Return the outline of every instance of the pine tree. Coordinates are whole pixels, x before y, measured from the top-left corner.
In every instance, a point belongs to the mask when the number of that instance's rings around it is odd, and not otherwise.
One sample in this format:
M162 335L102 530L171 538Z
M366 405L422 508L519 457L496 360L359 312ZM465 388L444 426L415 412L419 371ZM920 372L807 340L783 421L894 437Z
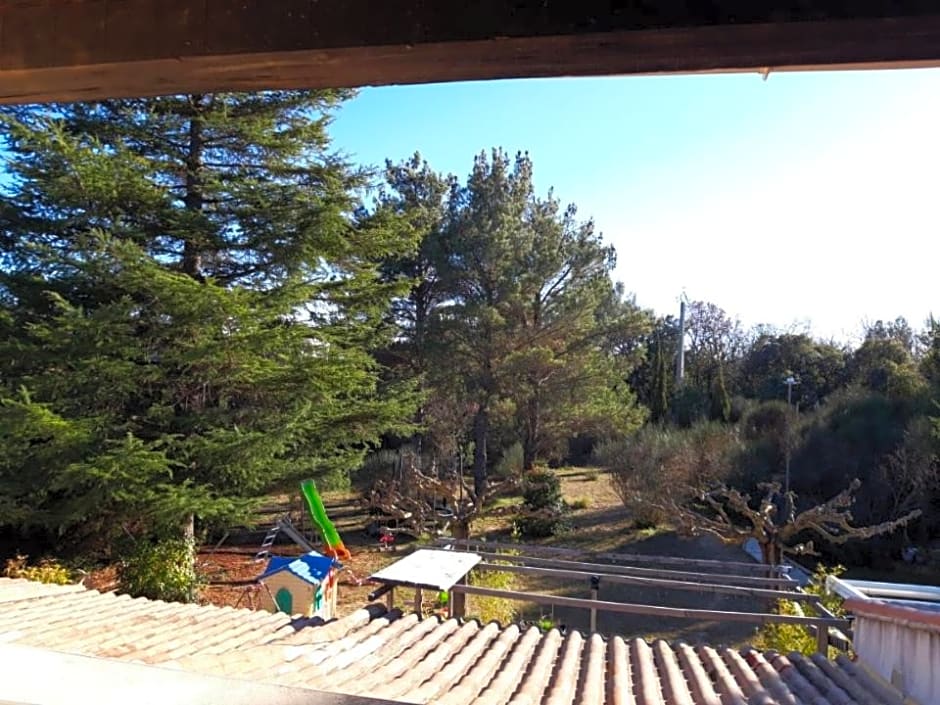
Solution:
M393 271L414 275L415 284L405 305L398 349L408 351L410 359L422 361L432 412L422 420L431 426L442 409L450 425L460 425L473 442L475 494L484 495L493 445L518 440L523 449L523 465L529 469L538 458L563 448L569 438L579 433L621 433L642 423L642 414L625 379L636 360L630 348L646 325L645 318L609 277L615 260L612 248L605 246L590 221L579 222L573 207L563 208L551 194L546 199L535 196L531 161L525 154L512 157L499 150L477 156L465 185L435 175L417 158L388 171L392 196L382 204L419 226L423 237L418 259L394 262ZM425 328L416 326L421 311Z
M147 532L186 525L193 515L209 520L232 515L245 499L303 476L340 476L355 466L367 445L411 415L411 398L395 389L379 390L380 370L369 351L378 345L388 302L401 285L381 281L379 263L413 244L403 229L357 222L355 193L365 178L330 151L327 126L343 92L276 92L257 95L195 95L7 110L2 120L11 180L0 213L0 441L0 525L84 534L124 524Z

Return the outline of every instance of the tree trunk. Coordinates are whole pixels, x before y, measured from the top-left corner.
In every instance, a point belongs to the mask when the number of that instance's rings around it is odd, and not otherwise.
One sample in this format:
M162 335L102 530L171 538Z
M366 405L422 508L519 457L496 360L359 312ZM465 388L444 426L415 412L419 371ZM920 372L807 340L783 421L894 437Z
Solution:
M474 483L474 491L477 503L481 503L486 494L487 484L487 449L488 427L488 411L485 406L481 405L474 418L473 432L474 440L474 463L473 467Z
M529 471L533 469L537 455L538 444L540 429L540 402L536 391L527 403L527 408L525 428L525 436L523 440L523 471Z
M204 205L203 182L203 156L204 148L203 127L199 113L203 98L203 95L194 95L190 97L193 110L189 123L189 139L186 157L186 172L184 202L185 209L192 212L200 212ZM192 232L183 233L184 241L181 268L184 273L193 279L202 280L202 254ZM191 546L195 547L195 515L190 513L181 522L180 531L183 539L189 542ZM193 561L195 565L195 550L193 550Z
M452 530L451 532L454 539L461 540L465 540L469 539L470 533L470 519L466 517L462 517L455 520L452 525Z
M195 515L191 513L184 517L180 525L180 532L183 539L193 543L195 542Z
M761 550L763 563L767 565L777 565L781 562L782 556L781 548L774 540L759 540L759 545Z
M193 95L190 99L194 109L189 124L189 139L187 151L184 205L187 211L200 212L204 205L203 182L203 161L204 143L202 122L199 114L203 99L203 95ZM185 233L181 266L184 273L195 279L202 279L202 254L200 246L195 240L195 233Z

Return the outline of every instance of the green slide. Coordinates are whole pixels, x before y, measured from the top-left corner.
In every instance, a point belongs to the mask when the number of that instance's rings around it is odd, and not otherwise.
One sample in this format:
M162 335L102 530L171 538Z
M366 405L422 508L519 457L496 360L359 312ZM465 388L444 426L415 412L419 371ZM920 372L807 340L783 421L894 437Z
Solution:
M301 491L307 503L312 520L316 525L324 539L326 546L326 554L341 560L347 560L352 557L327 515L321 498L313 480L306 480L301 483Z

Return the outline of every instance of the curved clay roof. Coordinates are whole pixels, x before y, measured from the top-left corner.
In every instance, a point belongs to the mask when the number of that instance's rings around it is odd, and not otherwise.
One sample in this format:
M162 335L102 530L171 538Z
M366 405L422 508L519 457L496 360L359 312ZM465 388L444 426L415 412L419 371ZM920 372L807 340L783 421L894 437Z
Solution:
M439 703L443 705L602 705L710 705L781 704L852 705L901 704L901 696L856 664L843 657L833 663L821 657L786 656L754 650L630 640L526 628L405 614L374 603L331 623L239 609L166 603L87 590L0 579L0 641L92 656L157 665L196 672L339 693L359 694L405 703Z

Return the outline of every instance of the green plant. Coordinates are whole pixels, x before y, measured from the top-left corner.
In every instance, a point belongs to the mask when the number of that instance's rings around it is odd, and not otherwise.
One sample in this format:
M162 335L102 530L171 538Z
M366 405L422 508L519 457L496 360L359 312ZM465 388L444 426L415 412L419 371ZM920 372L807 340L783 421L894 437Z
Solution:
M552 536L562 531L565 527L564 515L566 508L562 495L560 481L555 473L546 469L537 469L527 473L523 483L523 502L526 514L518 518L518 528L524 536L535 538Z
M496 464L493 471L493 475L498 478L518 477L522 473L524 465L524 454L523 447L521 443L516 442L507 448L500 459Z
M756 642L758 648L777 651L785 654L795 652L811 655L817 651L816 638L805 627L795 624L770 623L760 629ZM810 584L806 588L806 592L819 596L823 607L836 616L843 616L842 598L825 590L826 578L830 575L837 576L843 573L845 569L842 565L829 568L821 564L816 567ZM775 612L784 615L821 616L812 606L805 603L796 603L786 600L781 600L776 603Z
M590 500L585 497L581 497L573 500L567 503L568 508L575 510L581 510L586 509L590 507Z
M4 572L4 577L24 579L43 583L64 585L72 583L72 575L70 570L53 559L43 558L37 565L28 566L28 556L18 555L13 558L7 560Z
M536 469L529 472L524 479L522 488L524 504L531 509L561 509L563 501L560 481L555 473L547 469Z
M176 602L195 602L201 582L194 567L195 547L194 541L183 539L166 539L155 543L142 541L137 544L132 554L122 561L119 567L120 591L131 595Z
M552 617L546 615L542 615L536 622L536 624L540 629L544 631L548 631L556 627L556 623Z
M632 516L637 528L649 528L666 524L673 520L672 504L699 495L704 488L710 487L727 479L731 459L739 449L740 443L735 428L716 422L700 422L688 428L676 429L648 426L630 437L601 444L596 451L597 462L610 469L613 487Z
M518 617L518 612L511 602L503 598L469 595L467 614L483 623L494 621L504 625L516 621ZM504 590L512 590L516 585L516 575L509 572L488 570L484 571L472 571L469 577L469 584L476 586Z

